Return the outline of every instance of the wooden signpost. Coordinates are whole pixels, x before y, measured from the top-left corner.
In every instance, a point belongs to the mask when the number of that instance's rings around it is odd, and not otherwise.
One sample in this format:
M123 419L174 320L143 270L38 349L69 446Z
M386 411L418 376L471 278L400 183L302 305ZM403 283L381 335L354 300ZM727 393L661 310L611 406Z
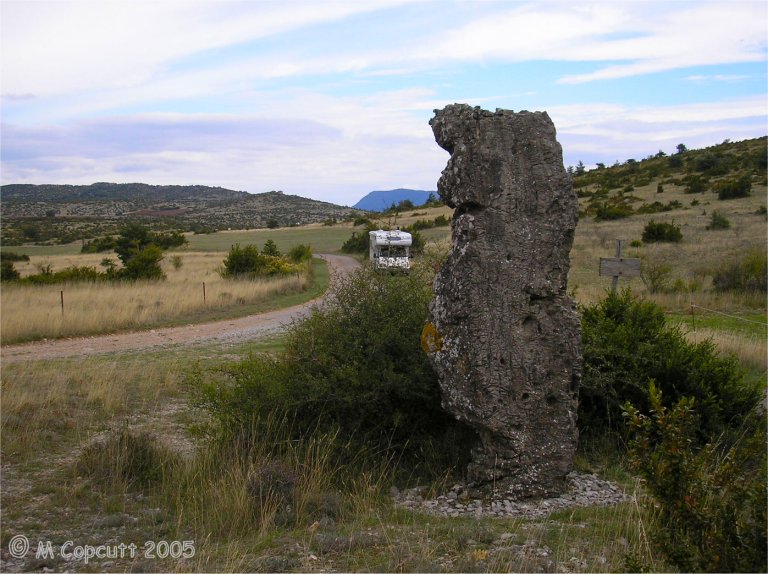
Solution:
M613 278L611 287L612 293L615 293L618 283L619 277L636 277L640 276L641 260L636 258L627 258L621 257L622 245L622 240L617 238L615 257L611 258L600 258L599 276L610 276Z

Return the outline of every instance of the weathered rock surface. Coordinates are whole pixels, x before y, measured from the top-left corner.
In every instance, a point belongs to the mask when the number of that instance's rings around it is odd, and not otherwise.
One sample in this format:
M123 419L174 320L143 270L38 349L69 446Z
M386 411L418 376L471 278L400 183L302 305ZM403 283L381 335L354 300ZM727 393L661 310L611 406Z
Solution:
M479 431L480 443L473 449L468 478L479 484L491 484L511 497L551 496L563 493L577 443L576 415L581 369L580 326L573 302L566 293L569 256L578 216L577 199L564 167L553 124L546 113L499 110L492 112L457 104L436 111L431 124L437 143L452 154L437 186L443 200L454 209L451 254L434 279L436 297L429 312L433 330L430 356L440 378L444 408Z

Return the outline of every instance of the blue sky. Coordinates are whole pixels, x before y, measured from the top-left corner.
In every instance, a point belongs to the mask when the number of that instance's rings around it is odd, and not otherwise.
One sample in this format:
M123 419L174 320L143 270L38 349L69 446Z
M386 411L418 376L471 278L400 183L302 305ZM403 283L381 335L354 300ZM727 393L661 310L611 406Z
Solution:
M612 163L674 150L680 142L692 148L767 135L768 5L764 0L679 1L434 1L376 0L351 2L106 0L77 2L0 0L1 72L1 183L90 183L101 181L215 185L256 193L274 190L349 205L371 190L401 187L433 189L449 156L435 142L428 124L434 109L458 102L494 109L546 110L556 125L566 165Z

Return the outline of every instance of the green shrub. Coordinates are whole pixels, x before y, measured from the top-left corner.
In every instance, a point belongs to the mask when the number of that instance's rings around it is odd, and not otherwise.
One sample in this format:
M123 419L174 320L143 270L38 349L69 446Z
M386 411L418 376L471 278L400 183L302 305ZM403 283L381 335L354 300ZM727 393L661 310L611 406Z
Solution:
M411 255L418 255L424 252L425 241L420 233L416 230L405 228L402 230L407 231L411 234L412 238L412 242L410 250Z
M635 212L632 206L626 203L613 200L608 200L601 202L597 202L594 204L595 210L595 220L597 221L614 220L629 217Z
M49 267L41 268L41 273L28 276L22 279L22 282L36 284L46 284L84 282L93 282L106 279L106 274L99 272L95 267L89 266L73 266L54 273Z
M424 229L429 229L434 227L434 221L424 220L419 219L415 222L409 226L410 229L416 231Z
M713 285L715 290L719 292L731 291L752 292L768 292L768 257L764 250L754 249L745 254L742 258L734 261L730 260L717 269L713 276Z
M184 235L177 231L166 233L150 233L151 242L164 250L173 249L171 248L179 247L188 243L188 241Z
M144 279L155 280L165 279L165 275L160 265L164 256L162 251L188 243L186 239L180 232L164 233L154 233L140 223L129 222L120 232L115 241L114 249L123 264L123 268L114 273L110 277L119 279L134 280Z
M300 265L276 256L266 255L253 245L242 247L238 244L234 244L223 262L223 266L220 272L222 276L231 278L238 277L268 277L298 273L301 269ZM269 249L269 240L264 248Z
M286 256L288 260L294 263L300 263L311 260L313 256L311 246L303 244L298 244L289 250Z
M608 296L600 302L582 309L583 378L580 394L579 425L583 434L594 436L621 429L621 406L628 401L645 414L651 409L647 383L653 378L669 404L674 404L683 396L696 399L700 416L697 432L702 441L712 440L741 421L760 401L761 393L756 383L748 384L735 357L719 357L716 346L710 341L690 343L678 327L666 324L663 310L653 303L634 298L628 289Z
M707 230L713 230L726 229L730 228L730 221L723 214L718 211L715 211L711 214L709 223L706 227Z
M28 262L30 259L29 255L23 254L19 254L14 252L6 251L0 251L0 261L16 262L21 261Z
M715 442L699 448L696 440L698 401L682 396L671 410L663 404L661 391L651 382L649 391L650 415L644 415L629 404L624 407L633 436L629 448L631 465L644 479L649 491L658 503L659 517L650 533L672 564L683 572L765 572L767 565L766 474L766 428L764 414L754 415L733 445Z
M747 197L751 194L751 177L748 173L739 177L734 177L720 181L714 186L714 190L718 195L718 200L723 200Z
M652 220L645 225L641 239L644 243L661 242L672 242L677 243L682 241L682 233L679 226L673 223L661 222L656 222Z
M380 274L366 267L351 274L334 287L330 301L290 328L284 353L279 356L256 356L225 369L225 379L209 381L203 378L196 385L198 402L209 411L227 433L241 436L262 421L289 418L293 423L290 431L296 440L316 432L339 432L340 440L396 454L401 463L438 473L468 452L467 431L450 415L443 411L437 377L420 345L420 334L427 316L431 292L427 282L417 272L405 277Z
M368 253L370 244L370 241L368 233L368 228L364 231L358 232L353 232L350 238L349 238L341 245L341 251L345 253Z
M649 204L645 203L637 209L637 213L644 214L666 212L682 208L682 204L677 199L664 204L658 201L655 201Z
M705 192L709 181L705 179L698 175L687 175L682 181L685 185L684 192L688 194L701 193Z
M111 251L118 245L114 237L108 236L110 237L98 237L90 241L86 241L80 249L80 253L100 253L104 251Z
M162 270L160 263L164 257L162 249L158 245L151 244L143 248L135 250L131 253L130 258L124 262L124 267L117 272L117 278L121 279L132 280L146 279L151 280L159 280L165 278L165 274Z
M4 259L5 260L0 261L0 281L14 281L19 279L21 274L16 270L12 261Z
M719 152L704 151L695 156L691 162L694 170L710 175L723 175L728 173L730 163L726 154Z
M263 248L261 252L263 256L264 255L272 257L280 257L282 255L274 241L272 239L268 239L265 243Z
M436 227L440 227L447 226L451 224L451 219L447 217L444 215L438 215L434 220L434 226Z
M249 245L242 247L237 243L231 247L229 252L223 263L223 269L222 276L229 277L233 277L247 274L255 272L261 268L263 259L257 246Z

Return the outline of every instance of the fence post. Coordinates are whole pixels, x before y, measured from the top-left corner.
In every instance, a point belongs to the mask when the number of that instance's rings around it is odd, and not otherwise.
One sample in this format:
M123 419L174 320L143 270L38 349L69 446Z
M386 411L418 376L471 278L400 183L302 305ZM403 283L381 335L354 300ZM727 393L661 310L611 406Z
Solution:
M615 255L616 259L621 258L622 248L622 239L616 239L616 244ZM618 285L619 277L618 275L614 275L612 279L611 291L615 294Z
M695 309L696 305L692 302L690 305L691 310L692 322L692 329L694 333L696 329L695 320Z
M204 305L206 302L206 291L205 282L202 283L203 291L203 297Z
M61 312L63 316L64 313L64 292L62 289L60 292L61 308Z

